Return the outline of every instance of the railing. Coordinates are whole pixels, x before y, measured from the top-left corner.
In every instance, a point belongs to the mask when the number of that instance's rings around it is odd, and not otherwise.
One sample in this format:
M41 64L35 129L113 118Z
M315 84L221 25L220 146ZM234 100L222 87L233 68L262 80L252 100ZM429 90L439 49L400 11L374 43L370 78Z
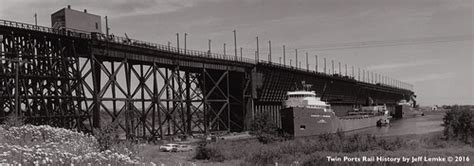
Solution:
M235 61L254 64L256 63L255 60L249 58L241 57L237 57L229 55L226 55L201 51L192 50L180 48L148 42L133 39L122 37L111 35L108 36L108 38L105 34L97 33L92 33L92 38L96 39L100 41L106 41L114 43L132 46L144 48L157 50L165 52L180 54L183 54L189 56L196 56L217 59L231 61Z
M75 37L90 39L90 33L74 29L69 28L55 29L47 27L34 25L23 23L13 21L3 20L0 19L0 25L5 26L19 28L25 29L32 30L49 33L61 35L65 35Z
M356 78L358 77L352 76L350 74L346 75L342 73L333 73L333 74L325 72L317 71L316 70L299 67L284 64L266 61L264 60L259 60L259 62L257 63L267 64L280 67L287 68L304 72L308 72L317 73L321 75L324 75L338 78L348 80L352 80L369 84L372 84L378 86L393 88L405 89L406 90L413 90L413 86L410 84L401 82L395 83L384 83L383 81L368 79L370 78L360 79Z
M312 72L329 76L339 77L345 79L350 79L358 81L376 85L409 90L413 90L413 86L407 83L399 82L395 84L378 82L373 80L358 79L354 77L340 75L322 72L318 72L299 67L295 67L290 65L285 65L278 63L270 62L262 60L257 60L249 58L213 53L209 52L192 50L180 48L148 42L122 37L111 35L108 36L104 34L100 33L92 33L74 29L69 28L65 28L57 29L41 26L39 26L23 23L13 21L3 20L0 19L0 26L6 26L25 29L55 34L88 39L93 39L106 42L110 42L120 44L149 49L178 54L189 56L205 57L206 58L223 60L247 63L252 64L263 63L301 71Z
M110 35L108 37L104 34L100 33L92 33L70 28L65 28L57 29L41 26L34 25L12 21L4 20L0 20L0 25L31 30L49 33L81 38L92 39L96 39L102 41L107 41L115 43L144 48L151 49L173 53L182 54L190 56L196 56L216 59L241 62L255 64L255 60L249 58L239 57L201 51L192 50L174 47L148 42L118 36Z

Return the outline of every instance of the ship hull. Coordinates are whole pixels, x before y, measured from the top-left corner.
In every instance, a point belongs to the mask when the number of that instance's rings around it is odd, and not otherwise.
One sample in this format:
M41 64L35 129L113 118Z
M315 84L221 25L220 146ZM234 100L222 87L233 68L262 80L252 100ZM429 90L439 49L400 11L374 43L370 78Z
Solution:
M326 112L322 109L307 108L301 107L296 107L294 108L286 108L281 110L281 114L282 130L287 133L295 137L318 135L323 134L330 133L334 133L338 131L346 132L365 128L372 127L376 126L377 122L378 121L385 118L383 115L377 116L360 116L342 117L338 117L332 112Z

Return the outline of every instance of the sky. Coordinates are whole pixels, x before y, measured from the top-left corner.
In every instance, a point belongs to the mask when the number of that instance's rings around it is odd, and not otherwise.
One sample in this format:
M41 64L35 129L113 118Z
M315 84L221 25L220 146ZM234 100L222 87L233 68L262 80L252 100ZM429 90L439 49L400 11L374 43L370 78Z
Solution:
M466 104L474 104L474 28L473 0L290 0L136 0L132 1L124 0L1 0L0 19L30 23L34 23L34 13L38 13L38 25L51 26L50 14L68 5L77 10L87 9L91 13L109 17L110 32L121 37L126 33L131 38L162 44L169 42L176 45L176 33L180 33L181 43L186 32L188 49L208 51L208 39L212 40L212 52L223 53L223 43L227 43L227 53L233 53L233 29L237 32L237 48L243 47L245 57L253 58L256 47L256 35L260 40L261 58L265 59L268 52L268 40L272 41L272 60L277 63L282 55L282 46L286 44L287 62L294 57L294 49L298 49L300 60L305 60L304 55L307 51L310 56L309 63L313 67L315 60L314 55L318 55L320 61L324 58L391 77L414 85L414 90L417 95L417 100L421 105Z

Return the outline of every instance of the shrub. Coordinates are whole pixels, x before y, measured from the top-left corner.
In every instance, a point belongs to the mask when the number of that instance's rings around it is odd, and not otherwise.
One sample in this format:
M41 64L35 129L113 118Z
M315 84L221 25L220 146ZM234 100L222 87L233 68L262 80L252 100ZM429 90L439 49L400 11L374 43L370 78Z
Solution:
M442 148L449 147L449 145L445 138L444 140L442 134L438 135L434 135L429 137L420 138L419 140L409 140L411 141L407 143L409 148L416 148L421 146L422 147L430 149ZM411 143L414 142L416 143Z
M206 144L205 142L201 142L198 147L197 147L193 158L195 159L202 160L208 160L210 159L210 155L208 151L208 148L206 148Z
M113 123L103 128L98 129L94 129L94 133L96 138L97 138L98 144L100 151L110 150L111 148L119 142L117 138L117 133L116 135L117 127L119 127L115 124Z
M259 141L265 144L274 142L279 141L285 140L285 135L281 132L273 121L268 113L264 113L255 117L255 118L251 124L250 130L250 134L255 135Z
M278 147L269 147L271 148L260 149L262 150L258 151L252 155L247 157L246 160L247 161L256 165L263 165L275 163L275 162L280 160L284 158L282 158L283 153L280 153L280 151Z
M400 149L403 145L403 140L398 137L396 139L392 141L388 140L382 139L378 141L378 145L381 149L389 151L394 151Z
M25 119L21 117L16 115L15 113L11 113L11 114L7 116L3 123L3 128L6 129L10 128L11 127L19 127L24 125L25 123L24 124Z
M221 162L225 160L226 159L222 152L221 151L220 152L218 148L210 146L206 146L206 144L205 143L201 143L197 148L195 154L193 158L195 159L202 160L207 160Z
M96 129L94 131L94 136L97 140L98 146L100 152L110 151L119 153L120 154L127 154L128 156L129 157L133 159L137 159L138 149L138 147L136 143L132 140L119 140L117 131L118 127L117 123L113 123L106 126L104 128Z
M454 107L453 109L447 112L446 113L443 119L445 128L444 129L444 135L446 139L457 139L469 144L470 144L474 143L474 113L468 108L458 107Z

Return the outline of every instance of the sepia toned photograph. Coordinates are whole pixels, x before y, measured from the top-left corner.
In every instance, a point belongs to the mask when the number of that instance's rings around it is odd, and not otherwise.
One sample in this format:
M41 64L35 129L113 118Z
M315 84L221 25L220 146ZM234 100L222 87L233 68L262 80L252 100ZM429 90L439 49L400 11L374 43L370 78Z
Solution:
M11 166L95 165L180 166L304 166L334 165L339 166L417 165L474 165L474 2L469 0L75 0L0 0L0 165Z

